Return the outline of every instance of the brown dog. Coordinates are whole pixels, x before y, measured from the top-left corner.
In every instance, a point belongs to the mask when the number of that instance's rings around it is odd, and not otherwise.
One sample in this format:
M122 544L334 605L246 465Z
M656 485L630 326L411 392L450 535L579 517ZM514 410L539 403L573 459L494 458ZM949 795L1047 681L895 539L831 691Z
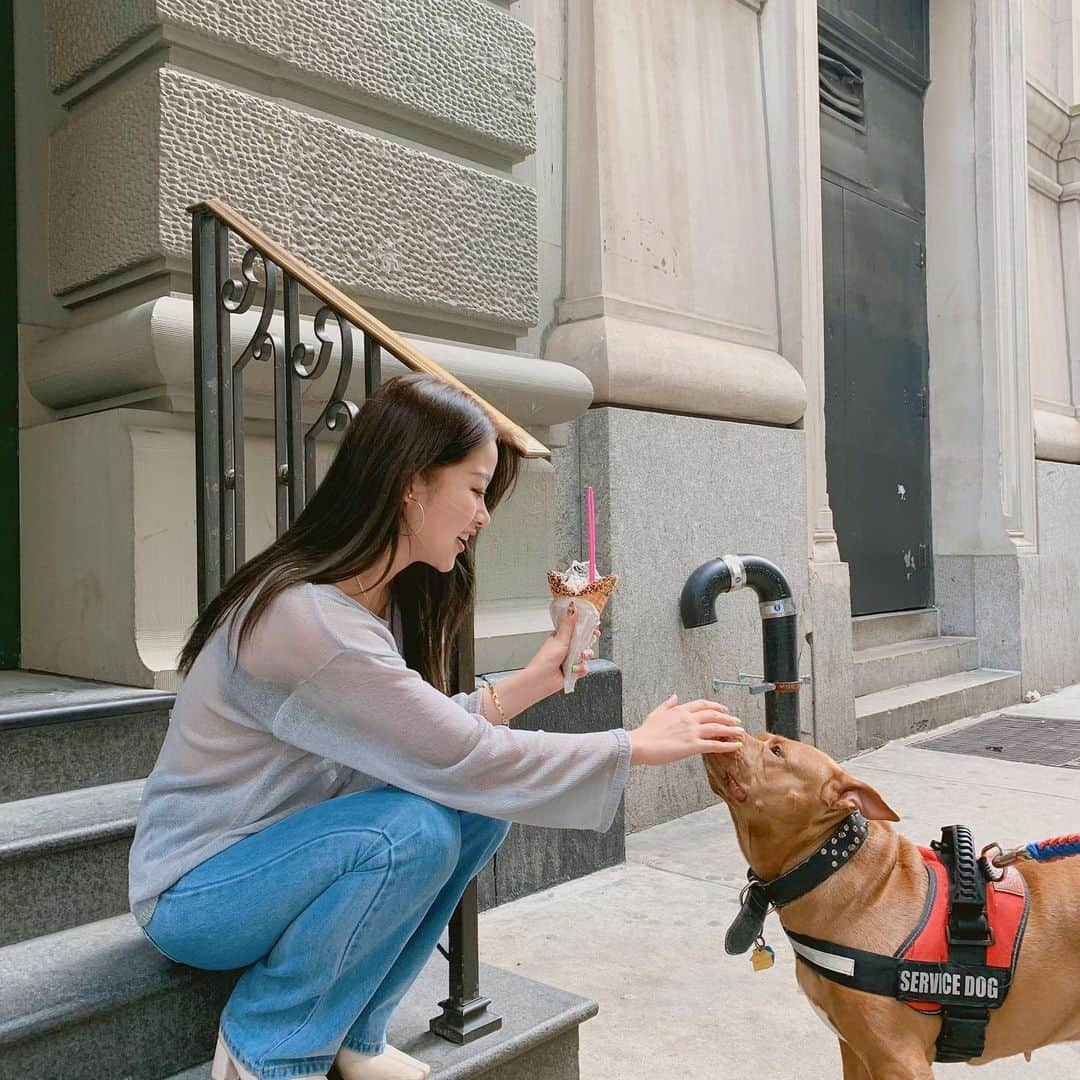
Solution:
M704 755L710 786L728 804L742 851L753 871L763 880L772 880L804 861L853 809L871 821L866 839L843 867L807 894L781 908L778 914L786 930L849 947L890 955L899 949L922 913L928 892L927 875L919 849L885 822L899 819L872 786L852 776L818 748L773 735L750 738L736 755ZM1002 1006L990 1012L984 1054L972 1064L1023 1053L1053 1043L1080 1039L1080 856L1049 863L1020 863L1031 898L1028 922L1010 990ZM918 1012L900 1001L839 985L798 961L796 981L839 1036L844 1080L924 1080L931 1077L940 1017Z

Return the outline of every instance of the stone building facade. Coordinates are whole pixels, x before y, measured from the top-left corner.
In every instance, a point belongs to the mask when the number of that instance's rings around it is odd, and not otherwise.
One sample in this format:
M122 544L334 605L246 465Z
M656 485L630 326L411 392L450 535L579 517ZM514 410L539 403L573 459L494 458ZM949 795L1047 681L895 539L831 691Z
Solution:
M703 560L734 551L766 555L786 571L799 603L803 734L839 757L880 738L1080 680L1080 609L1070 597L1080 565L1080 2L1076 0L805 0L283 0L227 5L199 0L53 0L15 5L19 334L21 666L134 686L174 688L176 651L195 613L194 445L189 205L211 194L227 200L552 448L552 461L535 461L478 546L477 669L496 672L524 664L549 628L544 570L581 556L584 485L598 492L601 567L621 574L601 649L622 671L624 723L634 726L666 695L712 696L711 678L761 669L758 611L744 593L721 599L718 625L688 632L677 617L681 583ZM918 407L928 420L925 476L896 485L902 502L917 488L929 508L928 555L892 552L929 590L901 629L892 609L864 613L853 631L851 586L858 529L834 523L829 470L830 348L825 306L835 266L822 185L833 134L873 142L872 95L888 82L919 110L920 194L897 212L920 233L928 378ZM627 827L642 828L712 801L697 764L634 775L627 795ZM271 385L256 376L249 387L249 543L265 543L273 528ZM761 699L735 687L718 695L760 729ZM843 86L866 94L865 116L846 109ZM840 81L822 90L822 55ZM916 152L894 139L884 158Z

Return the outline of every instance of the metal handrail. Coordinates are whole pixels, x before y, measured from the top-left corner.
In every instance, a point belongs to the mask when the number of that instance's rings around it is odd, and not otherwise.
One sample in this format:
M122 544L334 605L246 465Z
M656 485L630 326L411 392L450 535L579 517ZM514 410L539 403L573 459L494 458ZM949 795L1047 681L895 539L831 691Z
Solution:
M353 360L352 328L363 333L364 394L369 397L381 382L381 352L383 348L411 370L425 372L463 389L486 410L501 437L525 457L550 456L547 448L221 200L208 199L191 207L193 276L197 516L198 606L201 613L245 558L244 370L251 361L271 363L273 369L276 488L276 530L279 536L299 514L315 487L315 440L358 413L347 395ZM449 925L449 992L430 1030L455 1043L467 1043L502 1026L479 987L477 883L474 879L466 889ZM339 370L327 402L317 420L305 428L301 411L300 382L322 378L336 349L329 322L336 322ZM458 692L475 689L474 620L470 609L455 640L453 683ZM261 309L254 331L239 355L234 358L229 320L248 311L261 291ZM300 322L300 287L322 302L310 326L318 349L304 342ZM240 278L231 276L230 233L248 245L240 261ZM284 335L270 332L280 289L283 308ZM255 260L262 261L263 279L256 274Z
M336 311L411 370L426 372L437 376L466 392L486 409L501 436L526 458L550 458L550 450L535 438L381 321L293 253L281 246L227 203L211 196L188 209L189 214L207 210L312 294Z

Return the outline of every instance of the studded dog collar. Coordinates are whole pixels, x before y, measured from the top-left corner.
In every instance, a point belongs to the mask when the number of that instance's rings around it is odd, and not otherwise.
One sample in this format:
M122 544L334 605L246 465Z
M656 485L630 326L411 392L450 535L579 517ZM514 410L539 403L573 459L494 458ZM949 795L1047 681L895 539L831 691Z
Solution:
M740 911L725 935L725 951L730 954L744 954L761 936L766 916L771 907L779 908L807 894L844 866L865 840L868 832L868 822L859 811L852 811L810 856L790 871L771 881L762 880L752 869L748 870L748 884L743 891Z

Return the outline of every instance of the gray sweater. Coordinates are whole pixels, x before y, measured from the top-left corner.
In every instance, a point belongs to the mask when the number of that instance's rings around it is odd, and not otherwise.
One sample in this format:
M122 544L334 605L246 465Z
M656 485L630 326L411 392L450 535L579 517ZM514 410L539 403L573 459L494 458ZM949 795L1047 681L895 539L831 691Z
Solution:
M159 758L144 788L129 864L129 902L140 926L149 923L158 896L196 866L237 841L301 809L335 797L389 784L453 808L533 825L606 831L611 825L628 774L631 746L625 729L582 734L519 731L491 724L479 713L479 693L447 698L405 665L393 627L331 585L304 584L287 589L272 602L234 664L235 630L220 626L204 646L179 691Z

